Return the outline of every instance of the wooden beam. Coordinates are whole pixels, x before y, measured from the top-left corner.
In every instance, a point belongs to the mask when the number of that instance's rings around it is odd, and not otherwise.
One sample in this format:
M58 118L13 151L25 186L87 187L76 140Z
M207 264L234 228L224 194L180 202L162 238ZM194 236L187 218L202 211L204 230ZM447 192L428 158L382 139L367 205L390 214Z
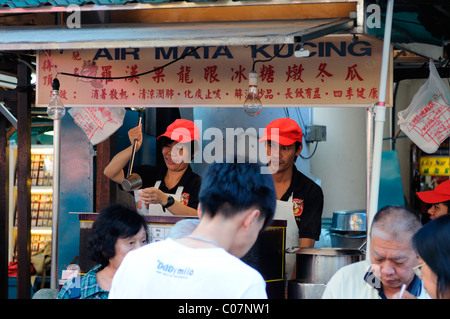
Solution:
M18 123L17 138L17 187L18 191L17 198L17 254L18 266L17 289L17 299L30 299L31 291L31 270L31 203L31 104L29 91L31 75L30 69L23 63L19 63L18 68L17 108L17 119Z
M110 11L110 23L149 23L172 22L230 21L246 21L269 20L289 20L310 19L333 18L348 18L351 12L356 10L356 2L345 2L341 3L331 2L329 3L319 3L291 4L248 6L244 5L240 6L220 6L185 8L155 8L148 10L132 10Z
M112 198L115 198L115 194L116 188L114 183L103 174L105 168L111 160L113 155L115 155L115 149L116 141L114 133L110 138L101 143L97 144L96 153L96 176L95 191L96 195L94 211L98 212L102 209L111 204Z
M5 163L0 166L0 299L8 299L8 259L9 237L9 220L8 197L8 189L9 191L8 182L9 180L7 160L7 147L6 128L9 121L0 113L0 163Z

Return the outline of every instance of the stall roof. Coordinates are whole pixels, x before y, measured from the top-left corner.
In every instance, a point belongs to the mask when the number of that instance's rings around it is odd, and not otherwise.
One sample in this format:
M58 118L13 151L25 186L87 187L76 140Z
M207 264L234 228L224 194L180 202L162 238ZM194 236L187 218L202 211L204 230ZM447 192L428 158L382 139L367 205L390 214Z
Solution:
M77 49L135 47L143 48L148 47L197 46L234 45L252 45L298 43L306 41L332 33L349 30L354 26L354 19L346 18L325 19L261 21L217 22L164 23L154 24L127 24L85 25L78 29L69 29L65 26L48 26L6 27L0 28L0 50L29 50L52 49Z
M450 0L394 0L394 12L392 24L392 32L391 39L395 47L405 49L412 52L438 60L442 58L448 59L450 52L450 29L447 24L450 18ZM370 0L365 0L365 6L375 4L380 6L381 18L381 27L377 28L367 28L367 33L382 40L384 33L384 26L386 7L386 1Z

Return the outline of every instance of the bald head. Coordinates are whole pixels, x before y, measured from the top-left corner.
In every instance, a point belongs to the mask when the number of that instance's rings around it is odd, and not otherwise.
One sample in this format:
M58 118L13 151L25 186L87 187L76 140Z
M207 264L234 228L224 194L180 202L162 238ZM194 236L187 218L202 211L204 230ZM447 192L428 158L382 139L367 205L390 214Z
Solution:
M401 242L407 241L409 243L412 237L422 226L418 213L415 212L404 206L387 206L378 211L373 220L370 232L371 239L375 236L380 237L386 240L391 240Z

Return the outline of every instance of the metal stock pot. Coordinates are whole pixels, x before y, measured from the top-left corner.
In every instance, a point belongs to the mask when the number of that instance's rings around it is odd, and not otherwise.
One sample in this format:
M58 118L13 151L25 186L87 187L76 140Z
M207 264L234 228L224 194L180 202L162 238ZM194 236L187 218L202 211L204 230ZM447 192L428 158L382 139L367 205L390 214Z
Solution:
M334 275L337 270L346 265L363 260L365 257L363 250L357 249L335 248L299 248L289 251L286 252L296 254L296 280L300 282L319 284L327 284L330 278Z
M333 212L332 222L330 230L333 231L345 231L362 232L366 232L366 210L348 210L346 211L337 211Z

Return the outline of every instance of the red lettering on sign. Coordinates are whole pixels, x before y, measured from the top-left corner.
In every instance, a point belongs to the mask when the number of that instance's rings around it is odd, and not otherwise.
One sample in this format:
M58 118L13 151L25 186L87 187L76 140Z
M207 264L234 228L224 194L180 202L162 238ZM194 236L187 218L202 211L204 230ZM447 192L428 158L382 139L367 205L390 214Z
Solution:
M347 77L344 79L347 80L350 78L350 81L353 81L355 77L360 81L363 81L362 77L361 77L356 69L357 65L358 64L355 64L350 67L348 67L348 70Z
M288 71L286 72L287 76L286 82L287 82L291 79L294 81L299 81L304 82L301 77L302 77L302 73L304 70L302 64L298 65L298 66L295 64L291 67L292 66L288 66Z
M316 78L321 77L321 82L324 82L324 77L332 77L333 75L325 70L327 63L320 63L319 68L318 66L319 73L316 77Z
M273 83L274 79L274 72L275 74L274 67L271 65L267 66L263 65L260 70L261 81L263 82L265 81L269 83Z
M127 72L128 74L128 68L130 71L130 75L132 76L138 74L137 70L138 66L135 64L133 65L125 67L127 68L126 74ZM134 82L137 84L139 83L139 76L135 77L125 79L131 83Z
M220 82L219 78L218 80L217 70L217 66L213 65L215 66L209 66L205 68L204 69L204 78L207 82L212 83L216 82Z
M231 81L233 81L237 80L238 83L240 83L244 80L247 80L247 78L244 73L245 69L245 68L241 66L243 65L239 65L238 71L237 69L235 72L233 68L231 68L232 74Z
M192 83L192 79L190 77L191 66L180 66L179 72L177 74L179 83L188 83L188 84Z
M165 74L163 73L164 69L165 68L160 68L162 69L159 69L154 72L156 74L152 77L153 79L156 83L164 82Z

